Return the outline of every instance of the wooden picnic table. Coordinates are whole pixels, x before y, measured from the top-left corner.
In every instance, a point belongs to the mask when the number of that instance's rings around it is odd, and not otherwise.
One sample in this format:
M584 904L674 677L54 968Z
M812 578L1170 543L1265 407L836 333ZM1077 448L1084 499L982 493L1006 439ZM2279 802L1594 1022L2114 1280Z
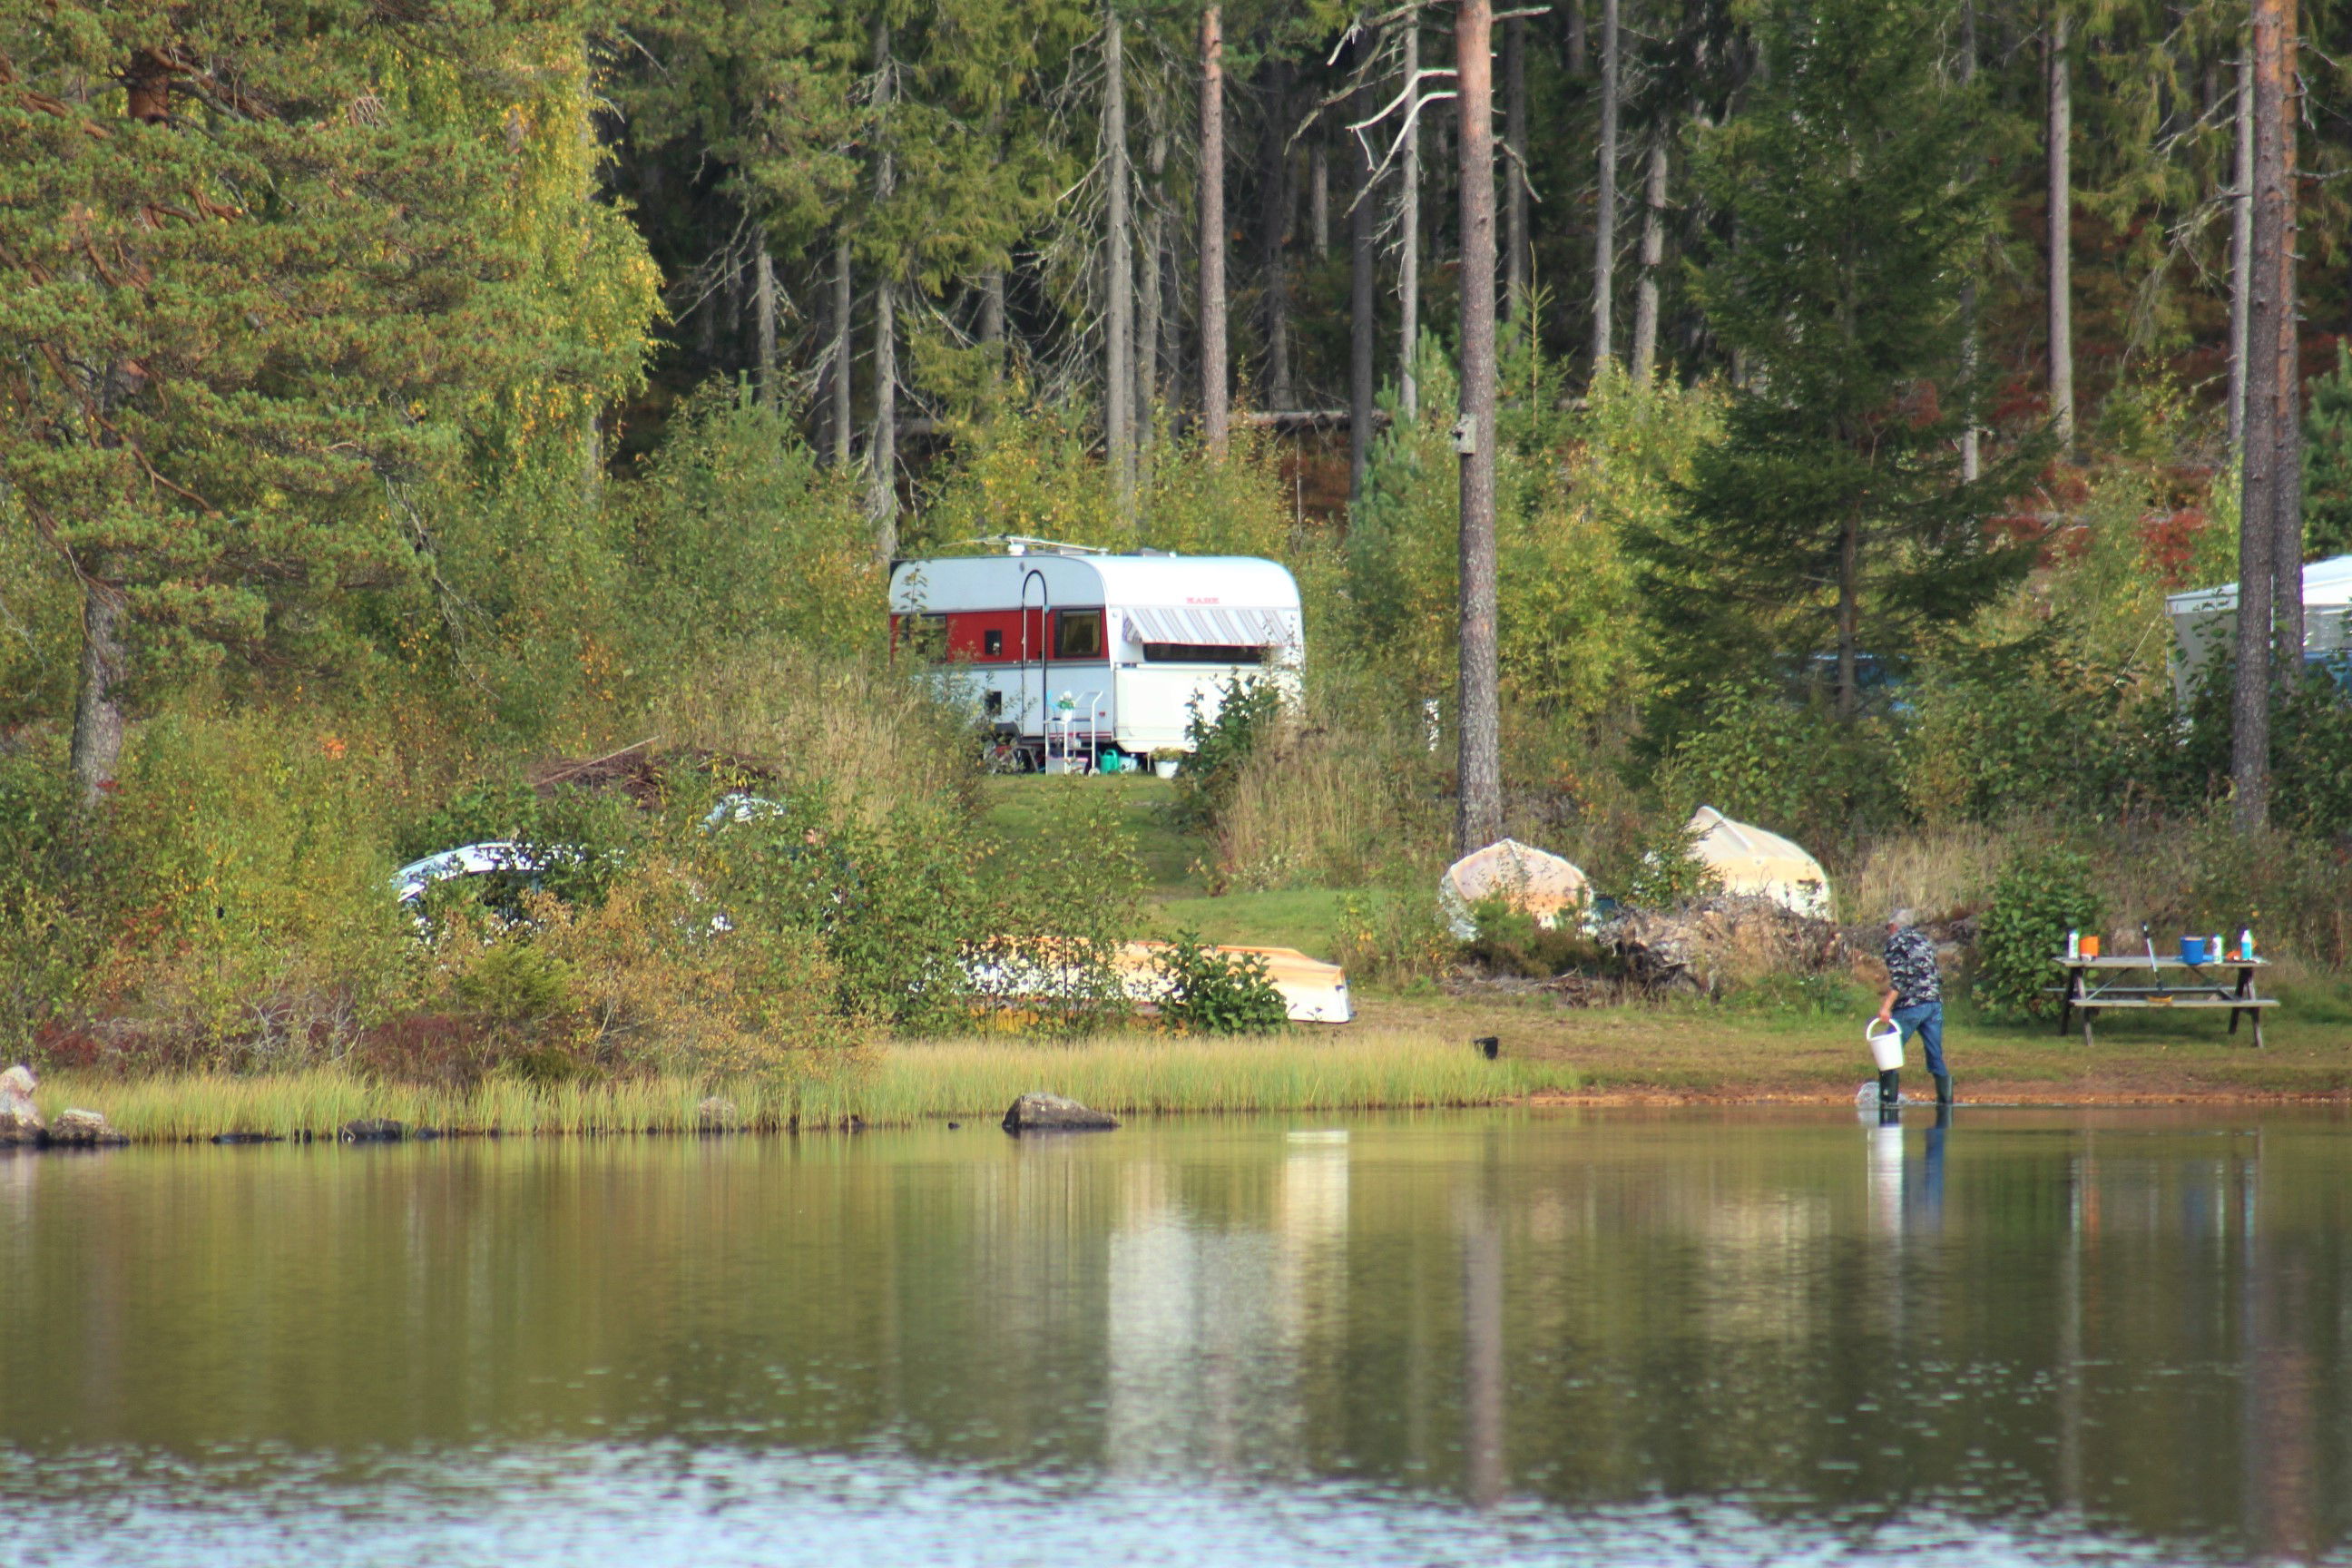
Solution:
M2262 1012L2279 1005L2278 998L2260 996L2256 984L2257 973L2269 965L2263 961L2219 957L2201 964L2190 964L2176 953L2151 958L2144 954L2087 958L2058 956L2053 962L2067 973L2064 986L2050 988L2063 994L2058 1035L2065 1037L2073 1014L2080 1013L2084 1046L2092 1046L2094 1015L2107 1010L2141 1008L2230 1009L2230 1034L2235 1035L2242 1016L2251 1021L2253 1046L2263 1047Z

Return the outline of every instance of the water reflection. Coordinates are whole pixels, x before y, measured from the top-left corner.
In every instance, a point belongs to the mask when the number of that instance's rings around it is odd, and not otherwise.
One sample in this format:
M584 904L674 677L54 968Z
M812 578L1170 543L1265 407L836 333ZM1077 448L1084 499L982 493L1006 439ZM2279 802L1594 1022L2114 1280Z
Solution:
M821 1501L793 1477L869 1473L887 1494L1025 1510L1046 1493L1069 1520L1143 1521L1150 1500L1226 1487L1235 1517L1339 1510L1336 1541L1370 1518L1408 1534L1466 1504L1503 1562L1520 1542L1601 1532L1660 1501L1801 1555L1900 1538L2008 1556L2122 1550L2306 1562L2346 1553L2352 1450L2351 1160L2334 1119L1963 1111L1939 1120L1717 1112L1150 1125L1107 1138L1023 1142L945 1131L854 1139L132 1151L90 1159L0 1160L0 1510L79 1527L125 1562L142 1552L110 1527L157 1507L204 1510L226 1531L300 1528L316 1556L319 1506L379 1516L394 1490L443 1499L453 1519L535 1519L552 1473L595 1459L632 1498L667 1466L757 1494L776 1528L849 1531L856 1490ZM1234 1560L1197 1524L1164 1538L1200 1563Z

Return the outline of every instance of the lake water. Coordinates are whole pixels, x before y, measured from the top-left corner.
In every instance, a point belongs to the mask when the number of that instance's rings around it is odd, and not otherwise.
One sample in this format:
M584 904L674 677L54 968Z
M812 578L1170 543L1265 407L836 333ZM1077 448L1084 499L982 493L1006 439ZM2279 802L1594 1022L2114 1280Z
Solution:
M1847 1112L1731 1110L1150 1122L1108 1135L1016 1142L990 1128L786 1139L457 1142L400 1147L197 1147L0 1158L0 1563L25 1563L743 1564L1855 1563L2352 1561L2352 1139L2326 1114L1979 1111L1880 1130Z

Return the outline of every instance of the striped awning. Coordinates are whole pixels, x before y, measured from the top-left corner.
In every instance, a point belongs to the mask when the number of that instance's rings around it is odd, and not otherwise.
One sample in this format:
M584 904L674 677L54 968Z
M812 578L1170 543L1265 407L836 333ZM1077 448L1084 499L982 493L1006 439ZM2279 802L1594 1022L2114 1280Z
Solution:
M1214 606L1124 609L1129 637L1137 643L1231 647L1287 646L1298 640L1294 612L1279 609Z

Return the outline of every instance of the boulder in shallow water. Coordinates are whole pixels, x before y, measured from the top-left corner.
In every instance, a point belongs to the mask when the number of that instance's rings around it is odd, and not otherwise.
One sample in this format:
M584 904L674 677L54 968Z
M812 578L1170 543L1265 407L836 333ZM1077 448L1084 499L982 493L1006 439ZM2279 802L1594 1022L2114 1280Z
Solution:
M339 1141L354 1143L402 1142L408 1134L406 1125L396 1121L382 1118L362 1118L345 1122L339 1131Z
M29 1067L19 1063L0 1073L0 1145L37 1144L44 1141L46 1129L31 1097L37 1081Z
M47 1129L48 1142L58 1145L84 1146L118 1145L128 1142L127 1137L108 1123L101 1112L74 1107L64 1110Z
M1108 1113L1094 1110L1065 1097L1041 1092L1026 1093L1015 1100L1003 1117L1003 1127L1009 1133L1044 1131L1108 1131L1119 1127L1118 1120Z

